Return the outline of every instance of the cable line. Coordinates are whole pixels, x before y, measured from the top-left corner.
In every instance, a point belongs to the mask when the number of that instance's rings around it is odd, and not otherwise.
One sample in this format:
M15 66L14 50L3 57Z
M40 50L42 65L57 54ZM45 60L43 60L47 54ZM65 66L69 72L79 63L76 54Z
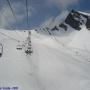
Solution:
M16 21L17 21L17 18L12 7L10 0L6 0L12 13L12 14ZM15 29L15 33L21 38L21 37Z
M11 0L6 0L8 4L10 9L11 9L12 14L14 17L17 22L17 18L15 14L11 4L10 1Z
M29 23L28 18L29 14L28 13L28 1L26 0L26 10L27 22L27 30L28 28Z
M6 34L2 32L0 32L0 34L9 38L15 41L20 42L20 41Z

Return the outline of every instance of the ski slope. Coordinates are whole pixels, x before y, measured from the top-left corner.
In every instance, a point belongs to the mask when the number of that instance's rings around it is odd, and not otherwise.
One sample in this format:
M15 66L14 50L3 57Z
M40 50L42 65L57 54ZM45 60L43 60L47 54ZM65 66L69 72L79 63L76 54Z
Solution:
M27 35L27 31L22 31L16 30L18 31L2 30L1 28L0 33L0 43L4 44L3 45L3 51L4 51L2 56L0 59L0 87L18 87L18 90L90 90L90 62L89 51L82 51L84 50L80 48L76 49L74 49L78 46L74 47L70 46L72 45L79 44L77 40L77 42L74 42L76 37L78 37L75 35L79 35L80 32L74 34L69 37L71 37L73 36L72 40L73 42L67 44L67 46L62 44L62 40L59 36L54 36L46 34L42 34L41 32L38 33L34 30L31 31L31 39L33 51L32 55L26 55L24 50L20 50L22 51L16 49L17 45L23 43L24 40L25 42ZM63 41L65 39L66 41L66 38L63 37ZM63 43L66 44L64 41Z

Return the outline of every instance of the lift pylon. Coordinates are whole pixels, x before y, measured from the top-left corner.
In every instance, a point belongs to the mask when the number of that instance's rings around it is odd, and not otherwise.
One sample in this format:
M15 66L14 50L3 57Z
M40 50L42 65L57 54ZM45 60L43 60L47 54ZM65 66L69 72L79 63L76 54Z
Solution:
M26 44L25 48L25 52L28 56L29 53L30 56L32 52L33 53L31 42L31 31L28 31L27 43Z

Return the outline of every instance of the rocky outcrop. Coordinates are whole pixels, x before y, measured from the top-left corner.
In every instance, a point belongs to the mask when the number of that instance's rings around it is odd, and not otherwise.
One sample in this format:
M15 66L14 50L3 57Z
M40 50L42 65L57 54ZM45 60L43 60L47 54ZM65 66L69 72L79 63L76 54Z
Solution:
M81 27L80 26L84 24L86 24L88 16L85 15L78 12L74 10L72 10L67 17L65 21L65 23L69 25L73 28L77 30L81 30Z
M57 26L53 26L55 27L51 29L52 31L57 30L58 32L59 28Z
M67 31L67 27L64 23L60 23L62 24L59 24L59 27L63 28L66 32Z
M86 24L87 29L90 30L90 17L88 17Z

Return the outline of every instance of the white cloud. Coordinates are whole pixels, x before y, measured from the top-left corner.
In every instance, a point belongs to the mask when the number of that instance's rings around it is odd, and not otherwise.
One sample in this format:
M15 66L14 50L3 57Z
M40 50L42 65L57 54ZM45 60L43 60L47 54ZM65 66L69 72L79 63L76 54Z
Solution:
M19 2L15 2L14 4L13 2L13 9L17 19L17 22L15 19L12 14L11 10L10 10L9 6L3 6L1 10L0 11L1 15L0 13L0 27L2 28L9 27L14 24L17 23L19 23L23 21L26 17L26 9L25 5ZM33 14L31 13L35 10L31 7L29 7L29 17Z
M66 11L62 11L57 17L51 17L45 20L40 26L42 28L43 28L47 27L52 28L56 25L58 25L64 21L69 13L69 11L65 10Z
M57 5L57 6L62 8L66 8L70 5L76 4L79 0L47 0L48 3L52 5L53 3L53 5Z
M50 26L52 23L54 19L54 17L51 17L47 19L39 26L43 28Z

